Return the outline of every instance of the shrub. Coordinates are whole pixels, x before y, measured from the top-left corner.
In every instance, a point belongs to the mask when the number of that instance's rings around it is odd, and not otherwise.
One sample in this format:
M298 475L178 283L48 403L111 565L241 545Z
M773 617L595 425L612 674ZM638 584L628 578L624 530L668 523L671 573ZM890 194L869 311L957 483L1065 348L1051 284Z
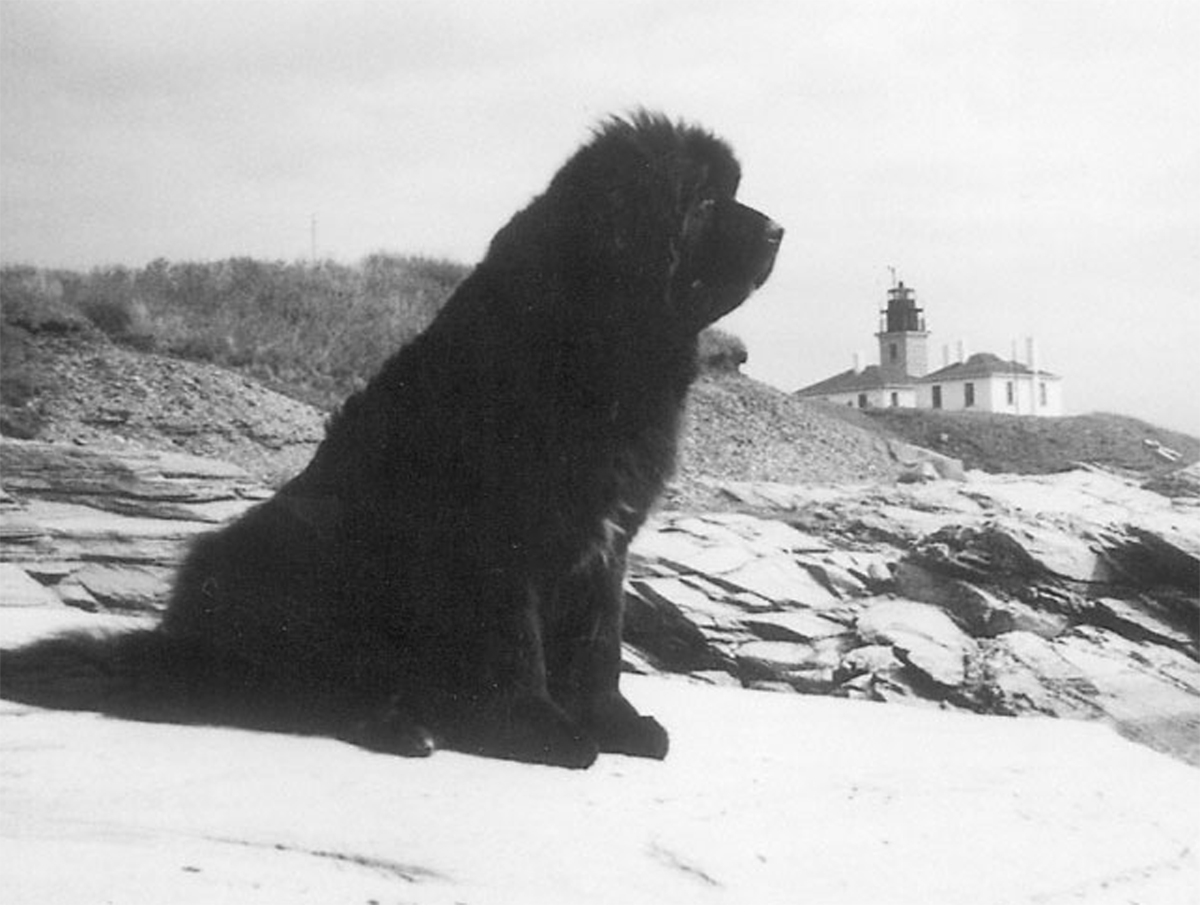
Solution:
M10 265L0 268L0 316L6 326L18 327L33 333L63 334L88 330L89 323L79 310L64 298L62 281L55 273L24 265Z
M747 348L740 338L717 328L709 328L701 333L699 344L699 357L702 370L723 373L737 373L742 365L748 360Z

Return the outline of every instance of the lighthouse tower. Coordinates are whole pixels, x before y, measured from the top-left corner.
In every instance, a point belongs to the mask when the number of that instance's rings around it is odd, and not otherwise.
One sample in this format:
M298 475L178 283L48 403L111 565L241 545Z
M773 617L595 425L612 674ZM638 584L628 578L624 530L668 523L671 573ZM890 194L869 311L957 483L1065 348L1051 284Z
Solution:
M888 290L888 300L886 309L881 310L880 330L876 335L879 342L881 372L887 382L902 381L923 376L928 372L927 342L928 334L925 328L923 309L917 307L912 290L901 281Z

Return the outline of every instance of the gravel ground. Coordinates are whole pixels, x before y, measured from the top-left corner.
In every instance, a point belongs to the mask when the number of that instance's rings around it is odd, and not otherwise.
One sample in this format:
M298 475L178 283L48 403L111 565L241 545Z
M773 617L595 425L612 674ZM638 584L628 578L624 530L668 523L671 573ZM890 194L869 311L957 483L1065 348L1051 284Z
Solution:
M707 374L693 386L689 401L687 426L683 439L678 477L667 497L672 505L692 507L718 504L719 500L705 484L710 480L765 481L800 484L856 483L894 477L897 469L881 436L832 416L817 405L802 401L767 385L735 373Z
M323 435L324 413L272 390L251 379L217 366L136 351L115 345L101 337L38 337L26 344L25 376L34 392L18 412L5 406L5 423L21 425L21 430L8 433L31 434L39 440L96 445L131 445L147 449L180 451L232 461L270 483L279 483L304 466Z
M5 406L5 421L12 433L25 433L42 440L100 445L131 444L150 449L180 450L235 462L268 482L279 483L304 466L323 433L324 413L235 372L210 365L127 349L97 336L58 337L41 335L30 337L24 348L23 376L33 391L21 407ZM717 505L719 501L704 480L772 480L794 483L845 483L890 476L895 469L879 436L834 417L816 407L734 372L703 376L692 389L678 475L667 497L671 505Z

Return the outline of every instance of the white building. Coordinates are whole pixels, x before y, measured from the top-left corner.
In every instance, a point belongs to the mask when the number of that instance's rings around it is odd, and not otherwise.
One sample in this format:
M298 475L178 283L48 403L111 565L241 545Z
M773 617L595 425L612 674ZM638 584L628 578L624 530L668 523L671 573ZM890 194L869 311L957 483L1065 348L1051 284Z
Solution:
M1062 378L1038 368L1033 338L1026 339L1026 362L1007 360L986 352L968 356L959 342L957 360L950 363L948 346L943 348L943 367L931 374L928 370L928 337L922 308L917 308L912 289L900 282L888 292L888 307L881 312L880 330L877 334L881 364L862 367L856 355L855 367L796 391L796 395L860 408L881 407L911 407L952 411L979 411L1026 415L1061 415L1063 411Z
M1063 414L1062 381L1060 377L1012 360L1006 361L991 353L977 353L916 380L916 407L960 411L968 410L1028 415L1059 415Z

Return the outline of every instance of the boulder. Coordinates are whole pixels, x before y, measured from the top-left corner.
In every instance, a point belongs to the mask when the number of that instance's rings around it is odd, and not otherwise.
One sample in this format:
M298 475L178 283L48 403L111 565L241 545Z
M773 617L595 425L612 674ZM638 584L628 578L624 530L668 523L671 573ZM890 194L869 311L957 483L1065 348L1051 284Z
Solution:
M965 631L974 638L991 637L1014 630L1030 631L1045 637L1054 637L1067 629L1072 624L1072 619L1063 613L1034 608L1014 599L1006 599L973 583L928 569L911 558L897 564L895 575L897 593L906 598L940 607Z
M967 660L977 654L977 646L974 640L964 632L938 607L905 600L879 600L859 614L856 626L857 635L867 644L890 644L900 660L912 666L941 688L954 688L961 686L966 680Z
M999 520L991 527L997 542L1015 544L1035 566L1052 574L1075 581L1089 583L1103 583L1113 580L1113 573L1099 551L1085 539L1049 525L1031 522L1016 523L1009 520Z
M901 469L898 480L905 483L942 479L961 481L965 480L965 471L962 460L894 439L886 440L889 455L897 462Z
M1032 579L1048 575L1086 583L1110 582L1114 576L1098 546L1081 537L1039 520L1019 521L1009 516L991 518L981 525L945 524L913 544L915 559L946 573L969 579L1008 576Z
M869 644L852 649L843 656L839 664L838 675L844 681L864 674L877 675L886 675L902 669L903 665L896 655L894 647L890 644Z
M740 646L737 655L738 664L748 680L774 680L789 671L814 668L824 664L819 663L820 655L814 645L806 642L782 641L752 641Z
M849 633L810 641L775 641L755 640L739 645L736 652L737 661L744 677L750 679L780 679L787 681L791 673L816 670L828 670L831 678L833 671L840 663L844 654L858 643Z

